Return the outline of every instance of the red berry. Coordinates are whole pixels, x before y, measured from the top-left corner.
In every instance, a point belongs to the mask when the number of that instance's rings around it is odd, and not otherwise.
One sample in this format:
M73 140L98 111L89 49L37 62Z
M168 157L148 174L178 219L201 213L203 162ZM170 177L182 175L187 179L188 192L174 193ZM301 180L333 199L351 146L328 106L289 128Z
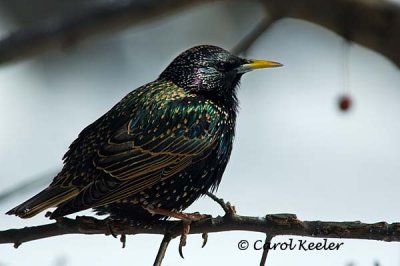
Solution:
M343 95L339 97L338 106L341 111L345 112L349 110L352 104L352 100L350 96L348 95Z

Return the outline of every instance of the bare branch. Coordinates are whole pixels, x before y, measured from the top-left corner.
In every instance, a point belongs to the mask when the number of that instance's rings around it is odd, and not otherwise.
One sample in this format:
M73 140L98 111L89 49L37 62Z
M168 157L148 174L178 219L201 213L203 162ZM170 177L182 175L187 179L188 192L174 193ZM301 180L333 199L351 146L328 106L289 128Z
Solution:
M206 195L212 199L214 201L220 205L223 210L227 215L230 214L230 210L226 203L225 202L222 198L218 198L217 196L210 192L206 192L205 195Z
M292 17L312 22L327 28L342 36L346 39L355 42L378 52L389 58L400 67L400 55L397 48L400 47L400 35L398 34L400 27L400 5L392 2L380 0L355 0L351 1L345 0L324 1L316 0L303 0L299 1L283 0L262 0L268 12L275 18Z
M40 177L29 178L27 179L28 181L23 182L12 188L0 194L0 203L1 203L11 197L18 194L26 193L26 192L45 185L48 184L57 173L58 172L53 172L38 176Z
M63 49L85 39L97 34L110 32L114 30L126 28L130 25L137 24L158 17L175 12L181 9L190 7L196 4L207 2L203 0L170 0L166 1L158 0L127 0L125 1L107 1L103 4L90 7L82 11L71 17L61 18L55 19L34 25L30 28L22 29L11 34L7 37L0 41L0 64L30 57L52 49Z
M310 0L293 1L289 0L261 0L272 20L264 20L241 42L233 50L238 52L247 50L261 33L267 29L269 24L279 18L290 17L302 19L318 24L335 32L347 39L365 46L384 55L400 67L400 54L397 49L400 45L400 36L397 32L400 28L400 5L380 0L334 0L330 1ZM41 23L29 28L20 30L11 34L0 41L0 63L9 62L37 55L52 49L62 49L97 34L105 33L147 21L201 4L216 1L208 0L128 0L124 1L112 1L86 9L74 16ZM241 3L236 0L223 0L234 2Z
M257 24L243 39L231 49L232 54L237 54L246 53L248 50L261 35L263 33L268 29L273 22L276 20L270 17L266 17L262 19L262 21Z
M236 208L229 202L225 202L222 198L218 198L217 196L210 192L206 192L205 194L221 206L221 207L224 211L226 216L229 216L236 215ZM207 238L202 237L204 238L205 242L207 242ZM204 242L204 244L203 247L205 244Z
M160 245L159 250L156 257L155 261L153 265L156 266L160 266L162 262L166 252L168 246L172 238L169 234L165 234L163 239Z
M265 266L266 264L266 260L269 253L269 247L271 243L273 236L269 235L266 235L265 243L264 244L263 251L260 263L260 266Z
M237 215L211 218L204 219L191 224L190 234L210 233L239 230L265 233L272 236L283 235L291 235L321 238L339 238L372 240L393 241L400 242L400 223L395 223L389 224L385 222L370 224L362 223L358 221L350 222L299 221L295 214L271 214L264 217L257 217L241 216ZM110 234L108 219L100 220L92 217L82 216L78 216L75 220L68 218L62 218L53 223L45 225L0 231L0 244L11 243L17 246L23 243L44 238L67 234ZM120 235L149 234L167 234L173 238L181 235L182 223L179 221L164 221L150 225L145 225L133 226L127 222L123 222L113 221L113 232Z

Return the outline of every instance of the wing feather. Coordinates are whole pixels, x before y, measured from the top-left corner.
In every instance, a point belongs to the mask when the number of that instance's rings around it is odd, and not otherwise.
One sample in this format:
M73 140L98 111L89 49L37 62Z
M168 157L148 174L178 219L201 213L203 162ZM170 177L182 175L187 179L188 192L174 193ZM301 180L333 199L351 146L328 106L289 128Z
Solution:
M95 180L82 189L80 193L73 201L81 201L74 204L84 204L93 208L127 198L171 177L182 171L194 162L207 156L216 145L218 137L218 128L214 119L219 119L217 110L210 107L206 108L201 104L182 102L178 104L174 101L173 106L165 106L169 111L161 115L154 110L150 112L138 112L120 128L115 131L98 151L94 162L95 168L112 177L117 185L104 189L102 180Z

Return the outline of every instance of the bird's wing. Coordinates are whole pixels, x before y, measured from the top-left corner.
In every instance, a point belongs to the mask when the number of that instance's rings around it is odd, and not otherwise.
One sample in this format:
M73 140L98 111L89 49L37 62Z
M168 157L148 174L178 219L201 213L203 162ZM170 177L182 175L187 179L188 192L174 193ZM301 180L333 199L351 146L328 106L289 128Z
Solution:
M214 146L217 140L219 112L210 105L200 104L195 104L186 99L169 103L161 109L157 107L147 110L137 111L131 119L111 135L106 144L99 149L94 160L95 167L107 174L99 177L86 186L73 201L79 200L87 207L95 207L120 200L154 185L170 177L186 168L195 161L206 157Z

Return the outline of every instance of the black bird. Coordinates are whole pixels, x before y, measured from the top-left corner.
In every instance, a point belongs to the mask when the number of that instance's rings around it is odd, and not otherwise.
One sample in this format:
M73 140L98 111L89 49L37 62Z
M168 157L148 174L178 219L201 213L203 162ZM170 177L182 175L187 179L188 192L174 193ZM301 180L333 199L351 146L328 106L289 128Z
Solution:
M200 196L211 190L215 190L218 186L231 154L238 103L236 92L241 76L249 70L281 66L281 64L269 61L242 59L219 47L204 45L191 48L178 56L161 74L158 79L131 92L105 114L83 130L63 157L64 167L48 187L28 200L6 213L25 218L29 218L51 207L56 207L50 218L57 218L92 207L98 214L109 214L111 218L144 221L152 221L171 216L186 208Z

